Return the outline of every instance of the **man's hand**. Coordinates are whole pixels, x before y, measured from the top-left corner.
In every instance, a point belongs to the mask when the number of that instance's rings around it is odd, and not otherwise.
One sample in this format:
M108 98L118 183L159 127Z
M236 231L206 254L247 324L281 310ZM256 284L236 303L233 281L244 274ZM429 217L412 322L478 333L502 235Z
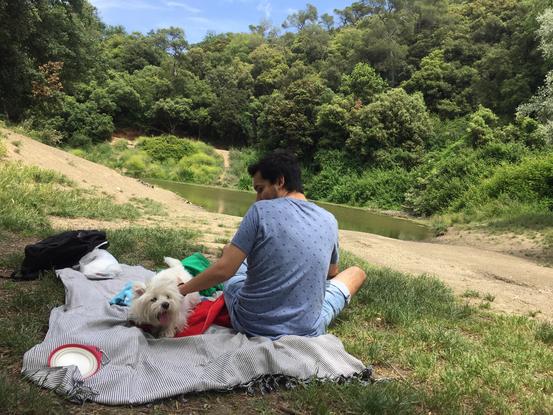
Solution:
M185 284L179 286L179 290L182 295L210 288L220 283L225 281L234 276L239 267L246 257L245 253L233 244L228 244L223 249L222 256L210 267Z

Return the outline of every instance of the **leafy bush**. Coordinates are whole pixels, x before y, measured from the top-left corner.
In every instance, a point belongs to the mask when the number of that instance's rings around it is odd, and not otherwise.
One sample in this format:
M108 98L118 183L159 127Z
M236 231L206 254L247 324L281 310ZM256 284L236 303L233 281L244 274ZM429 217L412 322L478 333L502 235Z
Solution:
M127 171L130 175L139 177L143 175L146 170L147 166L149 163L150 159L147 153L139 151L140 152L136 152L126 159L124 166Z
M374 102L360 108L354 113L349 130L349 137L346 142L346 146L353 152L361 155L368 160L372 160L376 151L381 150L387 151L393 148L400 148L408 152L416 151L430 139L432 130L432 124L422 96L419 92L409 96L402 88L394 88L376 96Z
M248 166L252 164L258 160L259 154L255 149L251 148L237 149L231 148L229 152L229 168L225 177L225 182L222 184L232 187L236 187L241 190L251 190L252 185L252 181L247 171Z
M510 219L512 223L514 216L526 216L525 223L529 220L529 215L546 214L541 219L547 221L547 216L552 216L553 206L553 153L542 155L530 155L517 164L510 164L498 167L490 177L473 186L465 195L452 206L452 210L465 212L467 219L475 220L486 219Z
M160 137L139 137L136 148L129 147L124 139L113 144L105 143L89 146L83 149L71 149L72 153L93 161L124 172L135 177L153 178L169 180L180 180L206 184L215 184L222 173L223 163L221 158L212 147L204 143L174 136L164 136Z
M385 209L401 209L404 199L404 195L410 184L410 175L405 169L398 167L392 167L388 169L377 168L363 171L358 160L347 152L338 150L326 150L318 152L315 156L315 161L320 169L316 174L308 170L305 183L306 193L309 198L320 200L325 200L336 203L373 207Z
M360 176L355 176L343 177L341 181L331 192L327 199L332 202L385 209L400 210L404 202L405 194L410 185L410 175L406 170L399 168L389 170L375 169L367 171Z
M356 164L346 152L338 150L324 150L318 152L315 156L315 163L318 167L319 171L308 178L305 185L305 191L309 198L320 200L324 200L329 198L334 188L342 184L346 184L351 181L351 177L357 174Z
M79 144L83 141L82 137L88 137L91 143L103 141L109 139L114 130L113 120L111 116L99 112L96 106L93 102L83 103L79 103L72 97L66 96L63 105L63 114L64 122L61 128L68 144L73 140L78 140Z
M173 135L161 135L163 136L155 137L141 138L137 146L142 149L155 161L164 161L171 158L174 159L179 160L184 156L194 151L191 141L186 139L177 137Z
M462 204L459 200L468 190L475 186L483 179L492 175L495 169L505 163L513 163L518 161L529 151L520 143L502 143L498 141L489 142L476 149L472 148L462 139L441 149L435 150L426 154L421 164L414 170L412 185L406 195L406 206L416 214L427 215L446 211L452 206L457 206L457 210L461 208Z
M221 173L222 169L218 160L204 153L196 153L191 155L183 157L178 163L176 172L177 176L180 180L198 183L207 184L215 182Z

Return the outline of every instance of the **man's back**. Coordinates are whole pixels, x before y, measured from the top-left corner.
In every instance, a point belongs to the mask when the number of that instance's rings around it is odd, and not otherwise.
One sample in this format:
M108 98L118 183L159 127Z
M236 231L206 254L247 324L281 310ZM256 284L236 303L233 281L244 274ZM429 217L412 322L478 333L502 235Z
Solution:
M271 200L258 201L250 208L232 242L248 256L248 264L247 279L236 297L235 304L229 304L234 325L242 331L254 335L276 337L283 334L312 335L322 334L324 330L321 326L321 309L324 297L326 278L330 264L337 262L337 244L338 236L336 220L330 213L308 201L285 197Z

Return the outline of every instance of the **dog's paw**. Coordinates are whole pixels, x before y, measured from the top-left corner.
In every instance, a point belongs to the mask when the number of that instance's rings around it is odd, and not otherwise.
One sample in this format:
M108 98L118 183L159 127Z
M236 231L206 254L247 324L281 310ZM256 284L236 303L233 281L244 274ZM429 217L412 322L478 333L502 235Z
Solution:
M159 334L159 338L164 337L170 338L175 337L175 335L177 331L175 327L169 327L162 329Z

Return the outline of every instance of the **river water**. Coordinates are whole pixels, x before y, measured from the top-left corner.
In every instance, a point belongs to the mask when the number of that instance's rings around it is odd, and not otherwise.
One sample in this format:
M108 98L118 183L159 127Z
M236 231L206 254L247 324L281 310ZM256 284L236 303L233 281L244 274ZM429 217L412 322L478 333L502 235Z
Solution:
M341 229L372 233L402 240L424 240L431 236L430 230L425 226L410 220L376 213L369 210L322 202L314 202L318 205L331 212L336 218ZM147 182L177 193L194 204L202 207L209 211L243 217L249 207L255 200L255 193L224 188L154 179L148 179Z

